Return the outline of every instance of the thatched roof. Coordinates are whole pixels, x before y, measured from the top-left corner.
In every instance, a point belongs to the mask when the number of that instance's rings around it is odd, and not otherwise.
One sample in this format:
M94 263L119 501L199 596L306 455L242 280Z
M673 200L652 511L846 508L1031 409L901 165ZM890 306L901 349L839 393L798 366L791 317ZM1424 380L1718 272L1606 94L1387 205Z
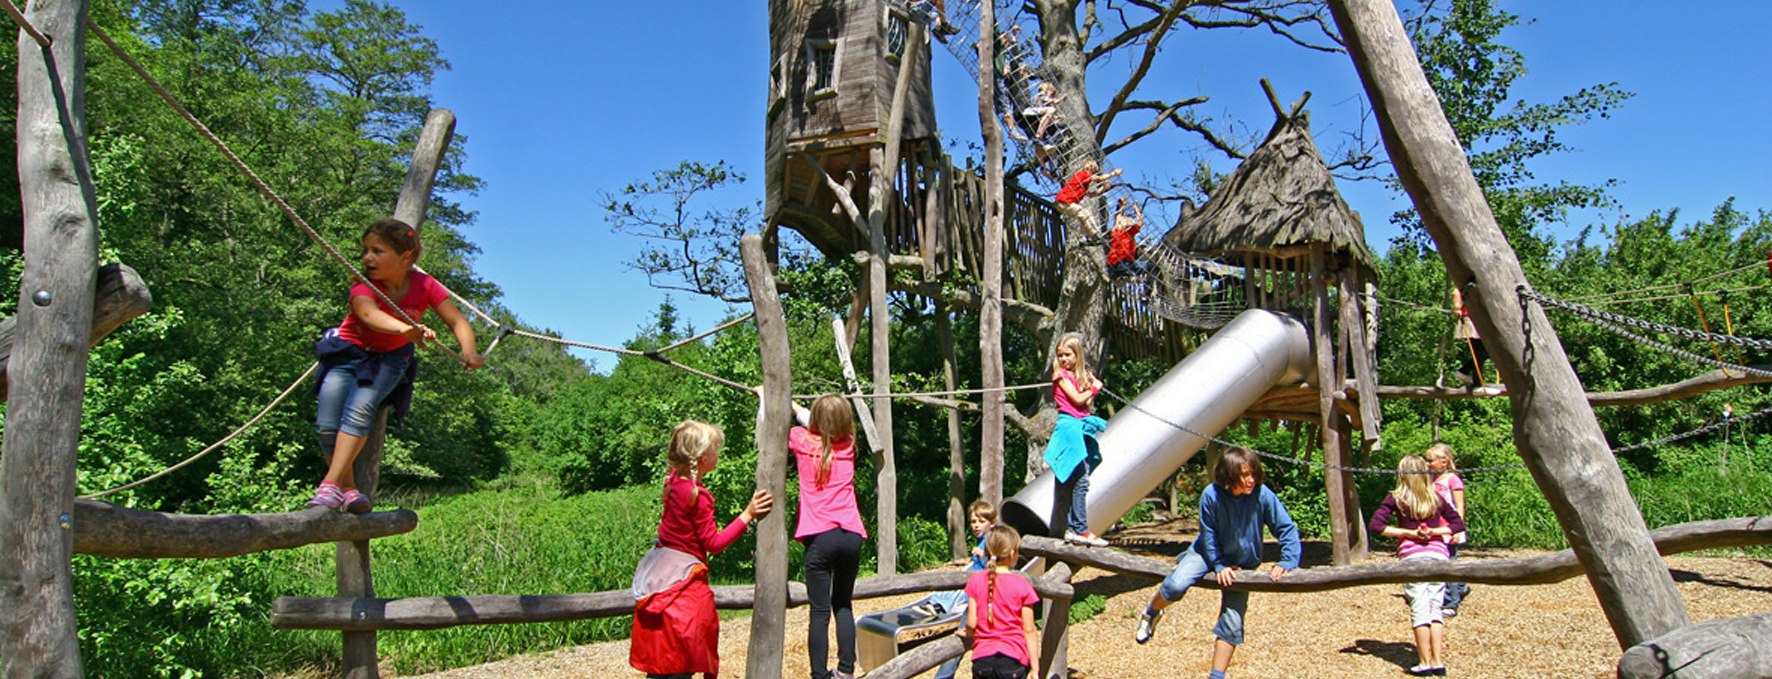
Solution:
M1373 262L1358 214L1349 209L1311 137L1307 112L1279 118L1264 143L1224 180L1203 207L1184 214L1164 238L1165 244L1180 251L1209 255L1230 252L1271 252L1309 243L1330 243L1332 253L1344 255L1370 268Z

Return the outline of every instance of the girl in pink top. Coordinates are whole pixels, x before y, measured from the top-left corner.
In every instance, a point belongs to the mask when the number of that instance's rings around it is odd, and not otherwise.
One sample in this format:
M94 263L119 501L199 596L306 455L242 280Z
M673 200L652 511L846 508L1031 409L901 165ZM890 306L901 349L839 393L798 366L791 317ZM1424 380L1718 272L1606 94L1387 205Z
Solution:
M436 340L436 333L423 325L407 322L420 320L427 309L435 309L460 344L464 368L471 370L483 364L472 326L456 308L444 287L425 273L412 271L422 248L414 228L391 217L371 225L362 236L361 268L368 283L359 280L350 290L350 312L338 328L315 345L323 369L319 380L316 428L323 453L328 457L328 471L308 505L361 513L372 508L371 500L357 490L352 466L385 399L403 384L409 388L414 359L413 345ZM406 319L397 314L370 289L369 283L398 304Z
M795 537L805 545L804 578L810 601L810 620L808 646L812 679L852 678L856 661L854 621L851 602L859 565L862 542L867 535L859 512L853 483L855 470L854 415L849 402L834 393L818 397L809 409L794 403L794 412L799 425L790 430L789 447L794 456L799 482L799 512ZM834 611L837 625L838 662L835 675L829 668L829 627Z
M668 473L661 498L663 510L655 546L637 570L636 604L630 640L630 665L652 677L683 676L698 672L709 679L718 675L718 648L719 620L708 578L707 558L724 550L754 521L770 513L773 499L767 490L756 490L748 506L723 529L718 529L714 516L714 500L700 478L714 469L724 436L718 425L686 420L673 429L667 455Z
M1463 521L1454 508L1433 491L1428 463L1422 456L1410 455L1399 461L1397 487L1389 493L1371 519L1368 531L1398 540L1398 552L1403 560L1448 560L1447 538L1466 529ZM1411 607L1411 620L1419 662L1407 672L1415 676L1443 675L1446 669L1443 662L1444 628L1441 610L1444 588L1444 582L1411 582L1404 585L1404 597ZM1397 518L1396 525L1390 525L1393 513Z
M1445 443L1436 443L1429 446L1424 455L1434 476L1432 484L1435 491L1444 501L1451 504L1466 521L1468 531L1468 517L1465 499L1465 483L1457 473L1453 449ZM1470 590L1468 584L1460 582L1448 582L1442 607L1442 618L1456 617L1463 600ZM1468 541L1468 532L1459 532L1450 536L1448 540L1448 557L1455 560L1462 545Z
M973 638L973 677L980 679L1023 679L1028 676L1039 651L1033 607L1040 601L1030 582L1013 569L1018 558L1020 536L1014 529L1005 525L991 527L985 541L990 562L984 570L976 572L970 577L965 588L969 601L966 624L962 633Z
M1105 421L1090 414L1093 401L1102 388L1101 382L1089 371L1083 356L1084 349L1082 337L1079 333L1065 333L1057 343L1052 366L1053 398L1059 412L1043 458L1052 470L1057 481L1051 519L1051 536L1063 535L1066 540L1092 546L1104 546L1108 543L1094 534L1088 526L1086 502L1089 489L1089 475L1100 462L1100 452L1095 436L1106 428Z

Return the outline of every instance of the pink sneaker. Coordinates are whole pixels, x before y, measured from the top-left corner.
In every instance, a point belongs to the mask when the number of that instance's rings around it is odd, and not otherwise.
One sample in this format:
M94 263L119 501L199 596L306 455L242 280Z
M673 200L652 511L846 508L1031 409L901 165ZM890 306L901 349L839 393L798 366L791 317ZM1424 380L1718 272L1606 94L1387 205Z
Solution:
M309 508L321 507L336 510L344 503L344 496L338 485L328 482L322 482L311 499L305 505Z
M373 504L369 498L353 487L343 492L341 502L343 511L355 514L362 514L368 512L373 508Z

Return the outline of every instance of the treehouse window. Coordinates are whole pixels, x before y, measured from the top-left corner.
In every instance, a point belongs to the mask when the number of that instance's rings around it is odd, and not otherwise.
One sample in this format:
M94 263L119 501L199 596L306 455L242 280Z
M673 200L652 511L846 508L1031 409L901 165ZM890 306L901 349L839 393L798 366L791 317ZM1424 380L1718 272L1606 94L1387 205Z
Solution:
M806 42L807 79L806 86L806 99L811 100L835 96L838 75L837 40L813 39Z
M772 111L786 100L788 91L790 60L788 55L782 55L776 62L770 73L769 94L768 92L769 109Z
M887 6L886 11L884 32L887 50L886 58L891 61L896 62L902 59L904 53L909 31L907 15L896 8Z

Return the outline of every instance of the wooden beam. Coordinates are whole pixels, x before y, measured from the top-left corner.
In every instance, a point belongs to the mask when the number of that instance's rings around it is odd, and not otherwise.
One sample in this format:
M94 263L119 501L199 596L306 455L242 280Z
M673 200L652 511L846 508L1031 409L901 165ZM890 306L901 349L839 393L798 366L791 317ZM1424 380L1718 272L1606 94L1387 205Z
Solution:
M92 317L91 333L88 348L95 346L112 332L126 322L144 314L152 308L152 296L137 272L124 264L115 263L101 267L98 271ZM17 318L0 319L0 399L7 396L6 372L16 332Z
M996 80L994 70L983 65L995 64L996 38L995 2L981 2L978 49L979 57L977 107L985 150L983 245L983 262L981 271L979 348L981 368L981 388L995 390L1005 386L1004 363L1002 354L1004 225L1004 145L994 110ZM1005 399L1000 391L987 391L981 397L980 496L1000 508L1003 497Z
M1452 283L1465 291L1466 305L1510 392L1515 443L1580 561L1622 649L1685 626L1689 620L1681 595L1649 539L1648 531L1552 324L1538 305L1521 305L1516 290L1531 286L1471 170L1465 153L1419 63L1395 5L1389 0L1330 0L1330 9L1374 109L1393 166L1434 240Z
M948 438L948 505L946 514L951 558L964 558L968 553L972 540L967 512L967 488L965 474L966 451L962 434L960 408L950 408L945 412ZM958 388L958 360L948 305L940 300L935 300L933 306L939 350L942 357L942 371L944 388L950 392Z
M791 422L790 397L792 390L789 347L785 317L760 234L747 234L741 238L740 251L756 319L765 395L756 432L758 459L755 476L757 488L767 490L780 502L786 502L787 440ZM775 511L756 522L755 572L753 620L746 665L748 677L779 677L782 672L788 585L787 511Z
M74 553L105 557L150 559L173 558L220 558L326 542L359 541L407 533L417 527L417 514L407 509L352 515L319 508L290 513L206 515L174 514L140 510L92 500L76 501L72 525Z
M7 677L81 677L82 670L73 600L70 523L76 492L76 462L94 308L98 233L95 192L88 160L85 110L86 0L40 0L26 4L23 20L51 42L45 48L21 31L16 34L17 115L14 124L24 243L15 339L8 379L18 389L9 391L0 470L0 675Z
M1340 381L1334 375L1334 331L1328 294L1330 282L1325 245L1315 245L1309 251L1309 275L1313 304L1312 341L1316 365L1317 411L1323 425L1320 430L1325 463L1344 466L1342 439L1348 429L1339 422L1340 417L1335 408L1333 386ZM1357 519L1358 507L1348 499L1355 496L1347 473L1325 470L1325 488L1329 518L1332 560L1336 566L1352 563L1356 538L1361 534Z
M1362 287L1357 267L1349 266L1340 271L1339 291L1340 323L1346 340L1343 349L1350 355L1354 376L1354 381L1362 387L1358 393L1372 393L1377 387L1376 371L1367 352L1367 334L1359 291ZM1379 398L1359 400L1360 427L1365 444L1374 449L1381 447L1381 433L1382 419Z
M1265 570L1239 571L1235 584L1238 589L1271 592L1321 592L1367 585L1433 581L1454 581L1481 584L1515 586L1549 584L1580 576L1585 572L1573 549L1534 557L1495 559L1424 560L1369 562L1346 566L1325 566L1296 569L1277 582L1270 579ZM1772 544L1772 515L1683 523L1663 527L1650 532L1654 547L1663 555L1702 550ZM1022 552L1027 555L1056 559L1150 580L1161 580L1174 569L1174 560L1142 557L1111 549L1080 547L1045 537L1028 537L1023 539ZM1195 587L1220 588L1213 577L1203 577Z
M1619 661L1617 675L1618 679L1659 679L1676 676L1682 679L1738 679L1748 677L1772 677L1772 613L1695 623L1628 648Z
M309 597L279 597L273 602L271 625L278 629L352 630L357 631L439 629L466 625L519 624L566 621L632 615L635 603L630 589L592 593L548 595L494 595L419 597L394 599ZM853 597L861 600L963 588L971 573L963 571L942 571L858 579ZM757 610L757 588L747 585L713 586L716 608L731 610ZM1033 585L1042 598L1069 600L1075 592L1068 582L1034 578ZM805 606L810 602L803 584L789 581L781 590L783 608ZM762 630L753 615L753 637Z

